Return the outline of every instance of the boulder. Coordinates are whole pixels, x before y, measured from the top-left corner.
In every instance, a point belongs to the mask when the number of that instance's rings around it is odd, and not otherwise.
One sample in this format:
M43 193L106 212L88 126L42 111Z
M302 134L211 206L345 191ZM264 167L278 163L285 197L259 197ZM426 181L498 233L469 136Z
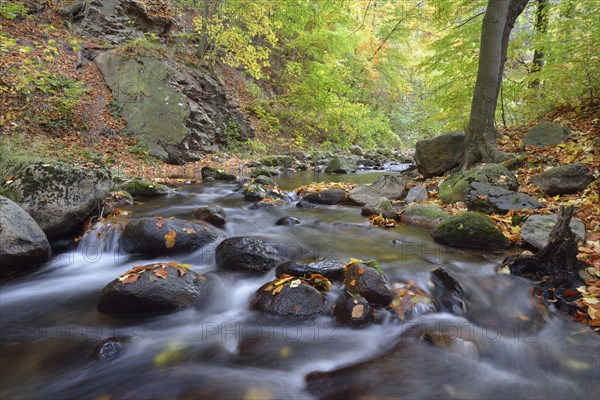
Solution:
M275 181L271 178L263 175L259 175L253 179L253 183L269 186L276 186L276 185Z
M392 295L390 289L387 284L386 279L383 273L380 269L373 266L372 263L364 263L360 262L347 265L345 271L344 282L347 291L351 294L357 294L365 298L370 304L375 305L386 306L390 304L392 300Z
M208 244L213 242L220 236L210 230L205 226L188 221L178 219L156 218L148 218L134 219L127 224L120 239L120 244L124 251L130 253L134 253L148 255L162 255L194 251L202 248Z
M349 158L341 157L334 157L329 163L326 168L324 172L331 173L349 173L357 171L357 166L355 162Z
M542 173L534 175L530 178L530 182L534 185L539 187L545 193L551 196L574 193L584 190L594 179L591 170L582 164L577 163L575 164L563 165L552 168Z
M465 200L465 195L470 186L471 182L479 182L513 191L517 191L519 187L519 183L514 174L501 164L480 164L468 170L456 173L452 175L440 185L438 196L444 203L450 204Z
M405 201L407 204L423 202L428 200L428 193L427 188L421 185L417 185L410 189L405 197Z
M352 145L351 147L350 145L349 152L352 154L362 157L364 156L364 152L362 148L360 146L356 145Z
M23 271L47 261L50 257L51 253L51 249L47 237L32 217L26 212L16 203L0 195L0 276L8 275L13 272L18 272Z
M392 200L400 200L404 198L406 194L406 185L404 181L398 177L393 175L380 175L376 180L371 186L373 188L380 192L382 196Z
M233 237L226 239L217 246L215 255L216 263L219 268L259 274L265 273L280 264L286 260L282 251L277 245L266 241L257 237Z
M310 278L312 274L319 274L331 280L341 281L343 279L345 270L343 264L336 260L324 259L313 259L309 260L290 261L280 264L276 269L276 276L280 277L284 274L306 278Z
M500 187L494 186L475 181L470 183L470 188L465 195L465 201L470 211L477 211L489 214L493 213L504 214L511 210L534 209L542 208L543 206L538 200L533 197L523 193L514 192Z
M257 202L268 199L271 200L283 199L284 197L283 193L275 187L271 187L266 185L262 185L258 183L251 183L244 186L243 192L244 196L247 201Z
M219 151L219 145L226 144L229 140L244 141L254 136L254 131L248 118L244 116L223 85L200 70L151 57L139 55L131 56L115 50L105 52L97 56L94 60L111 90L130 131L140 144L146 148L151 155L173 164L182 164L186 162L200 160L206 152Z
M432 229L451 216L452 215L444 211L441 207L434 205L421 205L413 204L402 211L400 218L400 222L409 225Z
M396 282L392 285L393 299L389 307L399 319L404 321L422 315L437 312L432 298L422 290L418 288L411 282L404 283L402 282Z
M347 202L347 193L342 189L326 189L319 192L311 193L305 196L303 199L304 200L311 203L318 204L331 205L342 204Z
M434 230L432 234L435 241L439 243L458 247L482 249L506 249L510 244L508 240L496 226L489 217L483 214L474 212L465 212L450 217L440 223Z
M280 286L275 286L273 281L264 285L256 292L251 304L251 309L271 314L275 316L286 317L308 318L315 317L322 313L324 302L324 297L318 290L298 279L286 282Z
M527 243L537 249L540 249L547 245L552 228L556 225L558 218L558 214L553 214L551 215L533 215L529 216L521 228L521 238ZM585 242L586 234L586 228L584 223L582 220L575 218L571 218L570 227L579 242Z
M201 169L201 173L202 179L208 181L212 180L223 181L234 181L238 178L234 175L226 173L218 169L208 166L206 166Z
M383 217L391 219L397 219L397 212L393 207L390 201L386 198L382 197L377 201L373 203L367 204L362 208L361 213L363 216L380 215L380 213Z
M357 294L352 295L346 291L343 291L338 298L333 311L335 319L339 324L348 325L357 328L369 325L374 319L374 310L370 303L363 297Z
M464 147L465 133L461 132L452 132L430 139L423 140L416 143L415 153L414 157L419 173L425 178L442 175L446 172L461 165L464 158Z
M358 185L349 192L348 195L349 200L356 205L363 206L369 203L374 203L378 201L383 195L377 190L371 186L363 185Z
M276 225L279 226L291 226L295 225L300 224L300 220L294 217L288 216L280 218L276 221Z
M142 266L136 266L108 284L102 289L98 303L97 308L102 313L128 316L143 315L161 313L192 306L200 306L205 301L206 287L208 282L207 278L188 269L189 266L176 263L158 263Z
M165 195L170 193L170 189L166 186L162 184L158 184L150 181L138 179L135 179L125 183L119 187L119 190L123 190L127 192L132 196L158 196Z
M307 209L315 209L319 208L318 205L314 204L303 199L302 199L296 203L296 207L298 208Z
M115 191L111 191L107 196L105 196L101 203L102 207L102 211L101 215L108 215L113 213L117 208L125 206L129 206L134 204L134 200L131 194L126 191L122 190Z
M220 227L224 226L226 222L226 216L225 212L221 206L217 205L210 205L197 208L191 212L194 216L194 217L207 222L215 226Z
M167 35L175 23L175 16L174 11L168 0L159 0L148 3L138 0L75 0L63 3L60 14L71 22L76 32L91 38L100 38L116 44L128 40L139 38L143 38L145 33L149 33L161 36Z
M267 167L261 167L256 167L251 170L251 172L250 176L253 178L257 177L262 175L271 178L276 175L275 174L273 170Z
M104 168L89 168L82 166L57 162L40 162L15 164L2 171L2 175L13 175L13 181L9 187L18 203L38 224L50 240L69 235L79 230L90 216L100 211L102 201L109 192L112 181L110 172Z
M524 144L537 147L554 146L566 140L568 135L568 129L552 122L544 120L529 129L523 139Z

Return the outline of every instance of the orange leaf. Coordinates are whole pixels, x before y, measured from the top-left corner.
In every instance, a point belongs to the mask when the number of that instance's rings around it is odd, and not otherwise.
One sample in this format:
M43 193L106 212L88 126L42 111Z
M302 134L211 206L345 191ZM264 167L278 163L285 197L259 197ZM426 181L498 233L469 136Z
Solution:
M159 268L153 271L154 275L160 278L166 279L168 276L168 270L165 268Z
M361 267L357 270L357 274L359 275L363 275L365 271L366 270L362 267Z
M184 276L187 272L185 268L179 267L177 269L180 275L180 277Z
M161 220L157 222L156 225L158 228L162 228L163 227L165 222Z
M130 274L124 281L123 279L123 284L128 284L136 282L139 278L141 276L137 274Z
M175 244L176 231L172 230L169 233L164 235L165 240L166 240L165 244L166 248L173 248Z

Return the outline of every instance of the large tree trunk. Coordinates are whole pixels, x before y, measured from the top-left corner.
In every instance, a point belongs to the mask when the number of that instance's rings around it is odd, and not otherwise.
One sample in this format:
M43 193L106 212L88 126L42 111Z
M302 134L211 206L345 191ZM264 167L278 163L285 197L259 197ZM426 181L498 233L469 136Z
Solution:
M483 23L480 47L479 63L476 84L471 109L469 124L467 128L465 143L465 154L464 169L480 162L495 162L506 159L506 155L498 150L496 144L497 133L495 129L494 118L507 52L510 33L517 18L523 10L528 0L489 0Z
M548 22L547 7L548 9L548 0L537 0L537 4L535 28L536 31L541 34L545 34L547 32ZM534 51L534 56L533 56L531 72L535 76L530 86L533 88L538 88L540 84L539 78L535 74L540 72L544 64L544 57L545 55L541 47L537 47Z

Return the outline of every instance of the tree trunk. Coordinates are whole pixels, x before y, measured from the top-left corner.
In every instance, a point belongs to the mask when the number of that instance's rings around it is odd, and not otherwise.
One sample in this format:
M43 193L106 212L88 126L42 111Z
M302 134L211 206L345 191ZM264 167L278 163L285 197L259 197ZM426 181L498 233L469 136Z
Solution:
M211 16L211 1L205 0L202 18L202 22L199 41L199 45L195 55L200 59L203 59L206 54L209 45L208 28L208 23Z
M481 39L478 71L471 109L469 124L467 128L465 143L465 157L463 168L468 168L480 162L496 162L506 159L506 155L498 150L496 144L497 133L494 122L495 112L506 59L510 33L517 18L523 10L528 0L489 0L483 23Z
M536 31L541 34L545 34L547 32L548 22L547 7L548 9L548 0L537 0L537 4L535 28ZM531 83L530 87L535 89L539 87L540 83L539 77L534 75L540 72L544 64L544 53L542 48L538 47L534 50L534 56L533 56L531 72L535 77Z

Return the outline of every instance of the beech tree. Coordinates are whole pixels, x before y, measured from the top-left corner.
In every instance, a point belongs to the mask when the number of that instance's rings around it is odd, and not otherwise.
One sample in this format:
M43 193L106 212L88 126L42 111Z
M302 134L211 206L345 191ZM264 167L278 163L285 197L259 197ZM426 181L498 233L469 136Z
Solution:
M506 59L510 34L516 20L526 6L528 0L489 0L483 22L480 45L479 63L469 122L466 132L464 169L481 162L496 162L506 159L507 155L498 150L496 143L497 134L494 121L495 112Z

